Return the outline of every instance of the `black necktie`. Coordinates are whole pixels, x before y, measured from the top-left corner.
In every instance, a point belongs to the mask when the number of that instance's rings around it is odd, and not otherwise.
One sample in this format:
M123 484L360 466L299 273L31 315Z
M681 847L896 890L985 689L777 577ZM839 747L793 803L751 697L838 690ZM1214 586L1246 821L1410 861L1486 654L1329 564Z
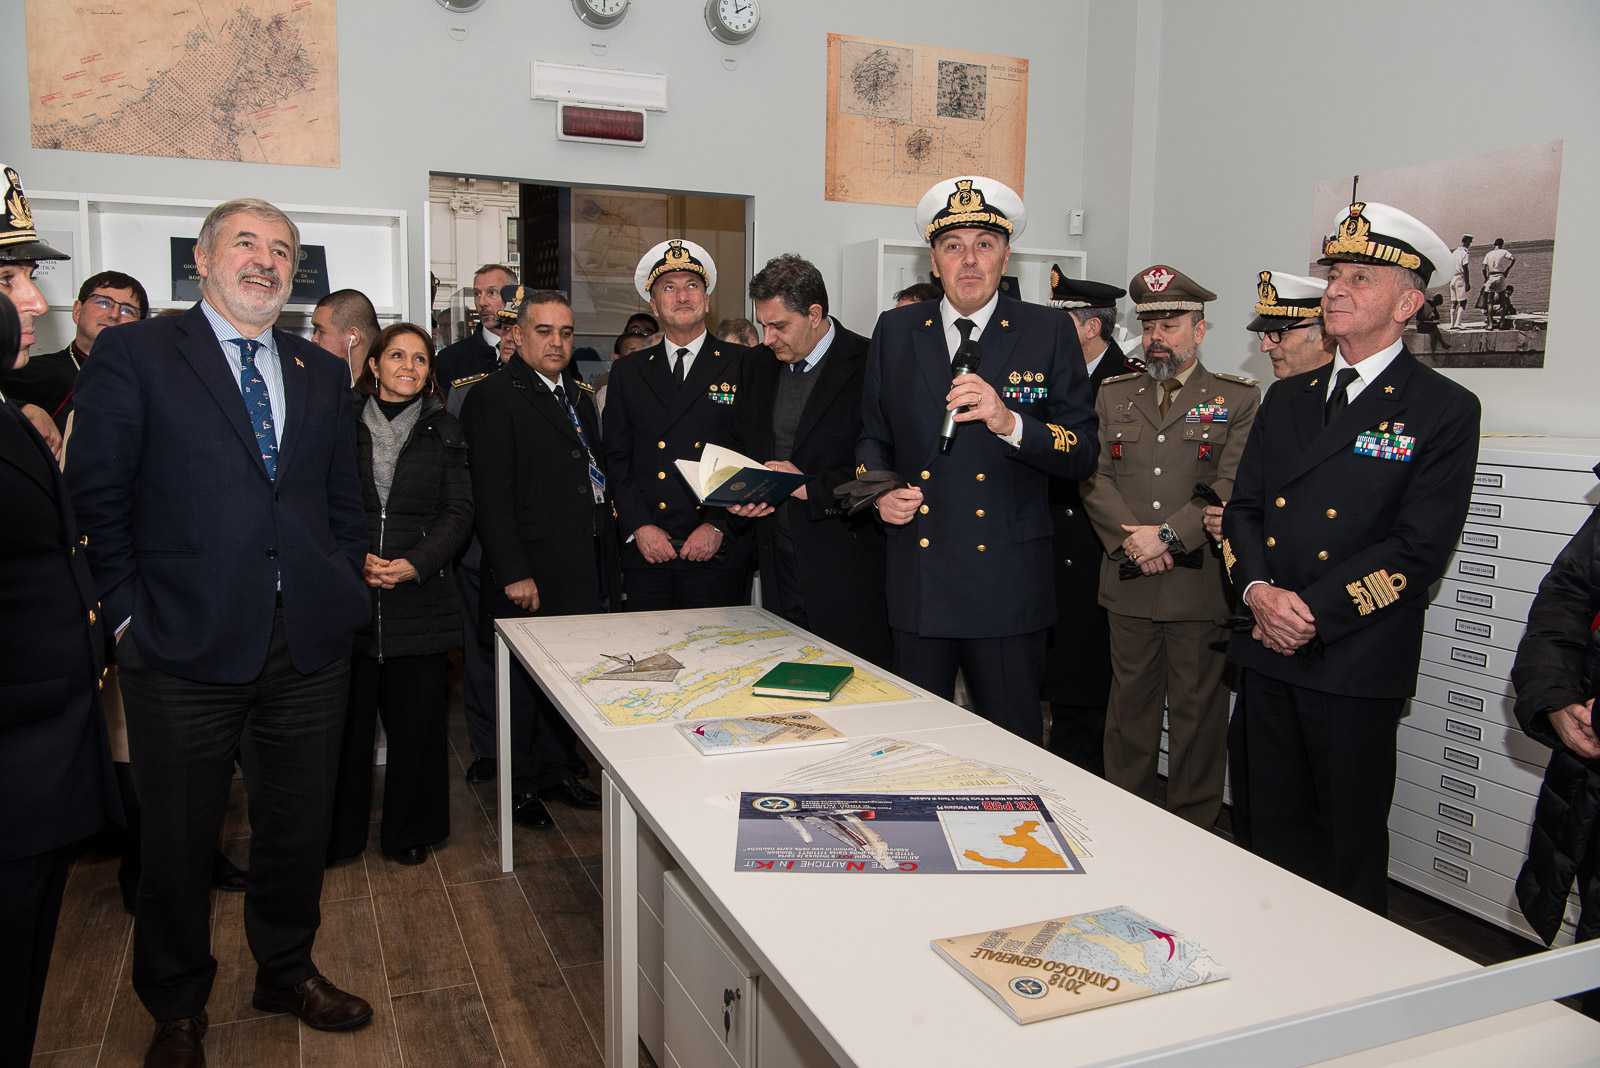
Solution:
M1332 392L1325 402L1324 415L1325 426L1331 422L1337 414L1344 410L1348 403L1347 389L1360 373L1354 368L1346 367L1338 372Z
M673 369L674 384L681 387L684 383L686 370L686 360L691 352L686 348L677 348L676 353L676 359Z
M806 361L802 360L802 361L790 365L790 373L805 373L808 369Z
M966 317L955 319L954 324L960 333L961 337L961 344L965 344L971 340L971 336L976 327L976 323Z

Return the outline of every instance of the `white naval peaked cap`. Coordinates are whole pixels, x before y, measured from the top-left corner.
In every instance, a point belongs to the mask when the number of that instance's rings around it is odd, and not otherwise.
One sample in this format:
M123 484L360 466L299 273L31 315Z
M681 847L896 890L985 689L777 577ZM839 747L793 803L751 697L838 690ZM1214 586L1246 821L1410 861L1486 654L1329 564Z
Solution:
M686 239L669 239L654 246L640 260L635 273L636 290L644 300L650 301L650 289L654 281L664 274L676 271L688 271L701 277L708 294L715 289L717 274L714 260L701 245Z
M1434 277L1449 258L1449 248L1431 228L1406 212L1392 206L1374 202L1356 202L1339 211L1334 219L1332 232L1324 239L1322 258L1317 262L1325 266L1342 261L1405 267L1420 273L1425 287L1431 285Z
M1258 300L1255 305L1256 317L1245 329L1253 332L1282 329L1298 321L1321 315L1321 300L1327 285L1325 280L1278 271L1264 270L1258 273Z
M981 228L1004 234L1011 240L1023 233L1026 220L1026 211L1021 197L1007 185L997 180L979 175L964 175L938 181L923 195L916 209L916 226L923 239L931 243L944 230L956 228Z

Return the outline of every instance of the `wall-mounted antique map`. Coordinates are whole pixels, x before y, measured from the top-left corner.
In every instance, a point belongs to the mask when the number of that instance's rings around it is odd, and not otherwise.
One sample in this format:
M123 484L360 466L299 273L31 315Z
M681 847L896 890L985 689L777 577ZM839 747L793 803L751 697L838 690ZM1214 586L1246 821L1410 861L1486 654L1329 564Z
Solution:
M974 172L996 178L1022 194L1025 163L1028 59L828 34L826 198L830 200L914 206L929 186L942 177Z
M336 167L339 163L336 0L189 0L184 4L147 0L68 4L52 0L26 0L31 129L33 147L157 156Z

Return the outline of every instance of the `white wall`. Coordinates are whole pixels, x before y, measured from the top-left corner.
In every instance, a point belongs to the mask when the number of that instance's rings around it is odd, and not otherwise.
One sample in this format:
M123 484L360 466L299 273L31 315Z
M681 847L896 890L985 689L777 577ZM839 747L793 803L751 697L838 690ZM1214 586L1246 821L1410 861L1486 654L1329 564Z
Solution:
M1600 367L1589 334L1593 266L1586 261L1600 239L1600 6L1586 0L1535 0L1511 4L1490 0L1352 0L1315 4L1286 0L1239 0L1230 4L1151 0L1093 0L1090 20L1126 25L1131 7L1160 10L1159 32L1140 32L1126 61L1159 84L1157 109L1153 188L1128 206L1132 231L1146 218L1153 236L1152 261L1167 261L1218 292L1204 349L1209 367L1269 378L1270 368L1242 327L1250 318L1257 270L1269 268L1297 271L1306 265L1313 185L1322 180L1560 139L1566 141L1545 369L1460 369L1447 372L1483 398L1485 430L1595 436ZM1128 162L1087 156L1084 186L1093 194ZM1097 128L1098 117L1114 109L1097 107L1096 88L1090 88L1087 133L1090 144L1125 135ZM1515 198L1510 188L1484 193Z
M337 169L243 164L39 150L29 148L23 4L0 4L0 79L11 105L0 111L0 159L18 168L27 189L222 199L249 194L287 203L405 208L411 219L412 307L425 307L427 174L430 170L566 183L675 189L754 196L757 264L780 252L795 251L817 262L833 292L839 292L841 246L866 238L913 236L912 208L824 201L826 34L833 32L1019 56L1030 60L1026 245L1079 248L1066 234L1066 210L1082 205L1080 154L1084 108L1084 0L1016 0L1000 11L957 0L767 0L760 29L748 44L733 49L714 41L704 26L702 0L640 0L613 31L590 30L577 20L567 0L491 0L472 15L451 16L431 0L339 0L341 166ZM555 141L552 103L529 100L529 68L532 58L669 74L670 111L649 116L649 143L643 150ZM445 34L452 22L469 27L468 39L458 44ZM590 53L593 40L610 46L603 59ZM737 55L738 70L723 70L724 53Z

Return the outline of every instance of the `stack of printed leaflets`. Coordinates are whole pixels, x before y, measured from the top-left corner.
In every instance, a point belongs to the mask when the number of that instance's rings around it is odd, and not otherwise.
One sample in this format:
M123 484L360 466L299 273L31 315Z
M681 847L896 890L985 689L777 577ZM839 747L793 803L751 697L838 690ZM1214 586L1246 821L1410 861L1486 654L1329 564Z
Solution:
M1023 1024L1226 979L1230 974L1204 947L1125 906L936 941L930 946L1016 1021Z
M733 752L764 751L845 741L845 736L818 716L802 712L793 712L730 718L693 720L676 724L678 730L703 755L716 755Z
M937 794L941 795L1004 794L1035 796L1042 800L1053 823L1077 858L1091 857L1089 828L1061 796L1032 773L953 754L941 746L876 736L830 752L829 757L800 768L778 780L765 793Z

